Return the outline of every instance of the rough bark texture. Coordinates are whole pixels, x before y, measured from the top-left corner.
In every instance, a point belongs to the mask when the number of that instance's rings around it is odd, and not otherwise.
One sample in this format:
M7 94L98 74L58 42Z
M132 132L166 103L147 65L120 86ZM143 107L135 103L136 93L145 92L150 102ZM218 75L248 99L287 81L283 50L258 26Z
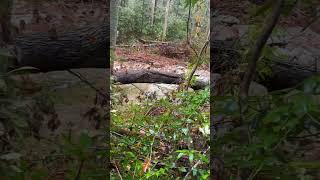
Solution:
M270 59L261 59L272 63L272 68L271 66L272 72L271 77L264 81L263 84L270 90L277 90L295 86L296 85L301 82L305 79L320 72L320 68L317 68L317 63L311 64L307 67L302 60L301 64L291 62L290 59L286 60ZM210 41L211 45L210 49L213 56L211 67L211 73L218 73L222 74L238 67L241 56L237 50L228 45L222 43L218 41Z
M158 83L175 84L179 84L184 82L184 76L180 74L176 74L172 73L155 71L149 70L131 70L127 72L116 72L112 75L114 75L114 80L123 84L138 83ZM197 89L202 89L209 85L209 79L205 80L201 79L197 80L196 80L195 84L191 86L192 88Z
M274 65L272 67L272 76L264 82L264 85L268 87L269 90L277 90L292 87L300 83L307 78L313 75L318 74L319 74L319 71L315 66L307 68L307 67L298 64L294 64L287 62L282 61L282 62L277 61L273 61Z
M34 34L24 35L16 38L14 45L14 49L17 60L17 66L32 66L38 68L42 71L63 70L73 68L91 67L100 68L105 68L109 67L108 60L108 56L109 28L109 24L105 21L100 25L83 28L70 32L62 34L57 34L57 38L52 38L51 33Z

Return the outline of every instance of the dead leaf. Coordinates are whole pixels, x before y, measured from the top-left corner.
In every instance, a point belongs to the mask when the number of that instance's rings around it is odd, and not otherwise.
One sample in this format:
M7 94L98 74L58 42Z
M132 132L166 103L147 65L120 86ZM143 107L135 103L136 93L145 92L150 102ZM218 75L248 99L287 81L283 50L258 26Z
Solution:
M150 167L151 165L151 160L152 159L148 158L144 161L143 166L143 168L142 169L144 173L146 173Z

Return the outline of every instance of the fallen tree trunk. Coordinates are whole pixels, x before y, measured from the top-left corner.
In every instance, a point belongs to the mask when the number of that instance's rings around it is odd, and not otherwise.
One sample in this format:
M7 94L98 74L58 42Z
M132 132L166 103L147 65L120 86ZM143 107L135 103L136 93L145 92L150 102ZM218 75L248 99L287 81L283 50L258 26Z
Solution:
M146 70L133 70L117 72L114 72L114 80L123 84L138 83L156 83L175 84L180 84L184 82L184 75L182 74L176 74L172 73L150 70L144 69ZM202 89L209 85L210 80L209 77L198 77L197 79L196 77L196 82L192 85L190 86L194 89Z
M272 73L271 77L266 80L263 84L267 86L270 90L278 90L286 88L292 87L300 83L309 77L314 75L319 74L319 72L316 67L316 65L307 67L300 64L298 64L292 63L288 61L285 61L267 60L272 62L273 63L272 68Z
M307 63L303 62L303 58L301 61L292 61L290 56L287 60L283 59L263 59L264 62L271 63L271 67L272 71L271 77L264 81L263 85L267 86L269 90L277 90L295 86L296 85L304 80L310 76L318 74L320 70L317 60L313 63ZM238 67L239 63L241 57L239 52L231 45L227 45L222 42L216 41L211 41L211 51L213 55L211 63L211 71L214 73L219 73L224 74L224 72L227 72Z
M14 42L14 54L16 61L18 67L25 66L32 66L38 68L42 71L64 70L74 68L109 68L109 62L108 48L109 40L109 25L106 23L102 23L101 25L86 27L74 31L61 34L56 34L57 37L52 37L52 34L48 33L41 33L36 34L34 33L17 37Z

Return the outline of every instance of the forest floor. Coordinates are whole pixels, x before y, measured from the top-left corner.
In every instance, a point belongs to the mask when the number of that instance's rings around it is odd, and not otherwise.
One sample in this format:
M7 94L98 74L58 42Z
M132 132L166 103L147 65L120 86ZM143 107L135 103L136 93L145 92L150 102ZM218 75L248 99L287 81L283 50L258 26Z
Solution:
M147 49L142 47L138 48L116 48L116 54L117 60L114 65L114 72L125 70L141 69L156 70L164 72L170 72L180 74L185 73L186 69L188 66L190 57L184 54L182 57L173 57L173 54L180 53L180 51L176 50L171 50L165 54L159 53L158 48L149 48ZM209 67L207 63L206 65L201 66L198 70L209 71Z

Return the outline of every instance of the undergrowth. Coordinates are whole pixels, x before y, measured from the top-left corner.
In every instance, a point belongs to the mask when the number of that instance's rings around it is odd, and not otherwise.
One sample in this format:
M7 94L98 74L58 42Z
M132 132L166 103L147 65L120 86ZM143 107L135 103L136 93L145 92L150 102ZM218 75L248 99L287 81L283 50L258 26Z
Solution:
M319 152L319 134L320 122L319 118L320 110L319 105L320 81L319 77L315 76L308 79L304 82L293 88L271 92L266 96L250 97L245 111L240 111L239 104L236 96L217 96L213 98L214 114L215 117L212 124L215 128L213 141L211 155L215 157L212 163L216 172L214 178L231 179L235 179L240 177L248 179L288 179L307 180L317 179L320 166L317 156Z
M209 175L209 136L210 132L209 127L209 90L205 89L197 92L175 92L167 96L167 98L159 100L145 100L139 105L131 105L122 110L114 107L111 113L112 117L111 128L111 154L112 164L111 179L188 179L195 176L199 179L208 179Z

